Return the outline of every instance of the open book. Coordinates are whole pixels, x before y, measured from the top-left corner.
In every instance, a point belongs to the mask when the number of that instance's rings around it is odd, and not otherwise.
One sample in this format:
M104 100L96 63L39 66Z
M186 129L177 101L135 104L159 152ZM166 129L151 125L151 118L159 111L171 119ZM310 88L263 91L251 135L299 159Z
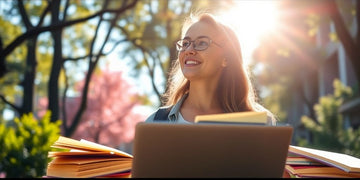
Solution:
M58 151L53 151L48 153L48 157L53 158L51 162L48 163L46 176L50 177L73 178L102 177L129 177L132 175L130 173L132 164L133 156L125 152L82 139L80 141L60 136L56 142L50 147L61 149Z
M360 159L346 154L339 153L309 148L290 145L289 148L289 155L286 163L285 170L291 174L297 177L329 177L327 178L336 177L355 177L360 178ZM313 163L315 161L321 164ZM294 161L295 158L298 161Z
M252 125L266 125L267 123L267 113L265 112L260 112L248 111L246 112L242 112L226 113L218 114L204 115L200 115L196 116L194 122L197 123L227 123L242 124L247 125L245 124Z

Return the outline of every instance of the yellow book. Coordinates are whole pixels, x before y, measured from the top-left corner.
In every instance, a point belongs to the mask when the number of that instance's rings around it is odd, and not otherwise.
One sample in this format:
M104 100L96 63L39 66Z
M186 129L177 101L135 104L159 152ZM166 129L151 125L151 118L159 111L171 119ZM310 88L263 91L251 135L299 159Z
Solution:
M224 113L219 114L203 115L199 115L195 117L195 123L235 123L252 124L256 124L263 125L267 124L267 114L266 112L262 112L246 111L248 112L244 112Z

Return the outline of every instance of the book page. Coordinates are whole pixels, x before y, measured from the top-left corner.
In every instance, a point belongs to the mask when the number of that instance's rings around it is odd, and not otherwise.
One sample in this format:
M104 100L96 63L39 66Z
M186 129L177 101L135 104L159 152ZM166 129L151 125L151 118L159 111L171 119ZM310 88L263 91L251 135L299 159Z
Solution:
M110 166L117 166L120 164L125 164L125 163L129 165L129 168L131 168L131 162L129 161L97 161L99 162L90 163L86 163L78 164L74 163L70 164L71 163L65 164L57 164L53 163L49 164L49 167L53 169L57 169L63 171L71 171L75 172L84 171L88 170L97 169Z
M60 136L56 142L52 145L52 147L59 148L74 150L75 149L85 151L99 151L112 152L118 155L124 156L127 157L133 157L132 155L122 151L118 150L117 149L105 146L92 142L86 140L82 140L80 141L65 137L61 136Z
M333 152L308 148L295 146L290 145L289 148L289 152L292 152L298 154L303 155L307 157L313 158L325 163L335 166L344 170L344 171L351 172L360 172L360 159L357 158L346 154L344 154Z
M86 139L81 139L80 142L83 142L88 144L94 146L98 147L102 149L107 149L107 150L116 152L126 155L124 156L132 157L132 155L122 151L118 150L114 148L109 147L99 144L89 141L85 140Z
M76 156L72 157L58 157L54 159L49 163L54 164L83 164L94 163L111 161L113 162L115 161L119 163L128 162L132 162L132 159L128 158L115 157L117 158L112 157L106 158L108 157L81 157Z
M48 153L48 157L77 157L75 156L82 157L109 157L116 158L120 157L127 158L132 158L130 157L129 157L117 154L115 152L99 151L93 152L95 151L69 151L65 152L59 151L51 151L49 152Z

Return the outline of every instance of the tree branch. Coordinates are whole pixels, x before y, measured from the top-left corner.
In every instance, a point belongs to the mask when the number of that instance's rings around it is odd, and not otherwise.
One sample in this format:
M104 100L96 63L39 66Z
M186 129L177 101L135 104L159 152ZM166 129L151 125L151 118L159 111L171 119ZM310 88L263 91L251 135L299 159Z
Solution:
M20 112L21 109L19 107L8 101L6 99L3 95L0 95L0 99L1 99L7 104L17 111L18 112Z
M27 30L28 29L32 29L33 26L30 21L27 15L26 11L24 7L23 1L21 0L17 0L18 6L18 8L20 12L20 14L22 18L22 20Z
M42 25L46 15L50 10L51 5L52 1L50 1L45 9L42 13L40 17L40 19L37 25L36 26L37 28L41 26Z
M38 35L41 33L49 31L53 31L59 29L79 23L89 20L102 15L105 13L122 13L126 10L130 8L135 6L137 2L137 0L133 0L128 6L125 6L119 9L105 9L87 17L82 18L70 21L63 22L56 24L48 26L40 27L29 30L23 34L19 36L12 42L6 47L4 49L0 49L0 64L5 64L5 57L9 55L13 50L27 39ZM0 79L5 73L6 69L2 70L1 68L0 71Z

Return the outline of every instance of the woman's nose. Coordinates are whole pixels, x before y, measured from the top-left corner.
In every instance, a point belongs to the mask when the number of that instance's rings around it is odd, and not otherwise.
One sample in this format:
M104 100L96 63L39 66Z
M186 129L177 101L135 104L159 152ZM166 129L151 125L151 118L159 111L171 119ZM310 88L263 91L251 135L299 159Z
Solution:
M185 53L188 54L195 54L196 52L196 50L194 48L194 43L192 43L185 49Z

